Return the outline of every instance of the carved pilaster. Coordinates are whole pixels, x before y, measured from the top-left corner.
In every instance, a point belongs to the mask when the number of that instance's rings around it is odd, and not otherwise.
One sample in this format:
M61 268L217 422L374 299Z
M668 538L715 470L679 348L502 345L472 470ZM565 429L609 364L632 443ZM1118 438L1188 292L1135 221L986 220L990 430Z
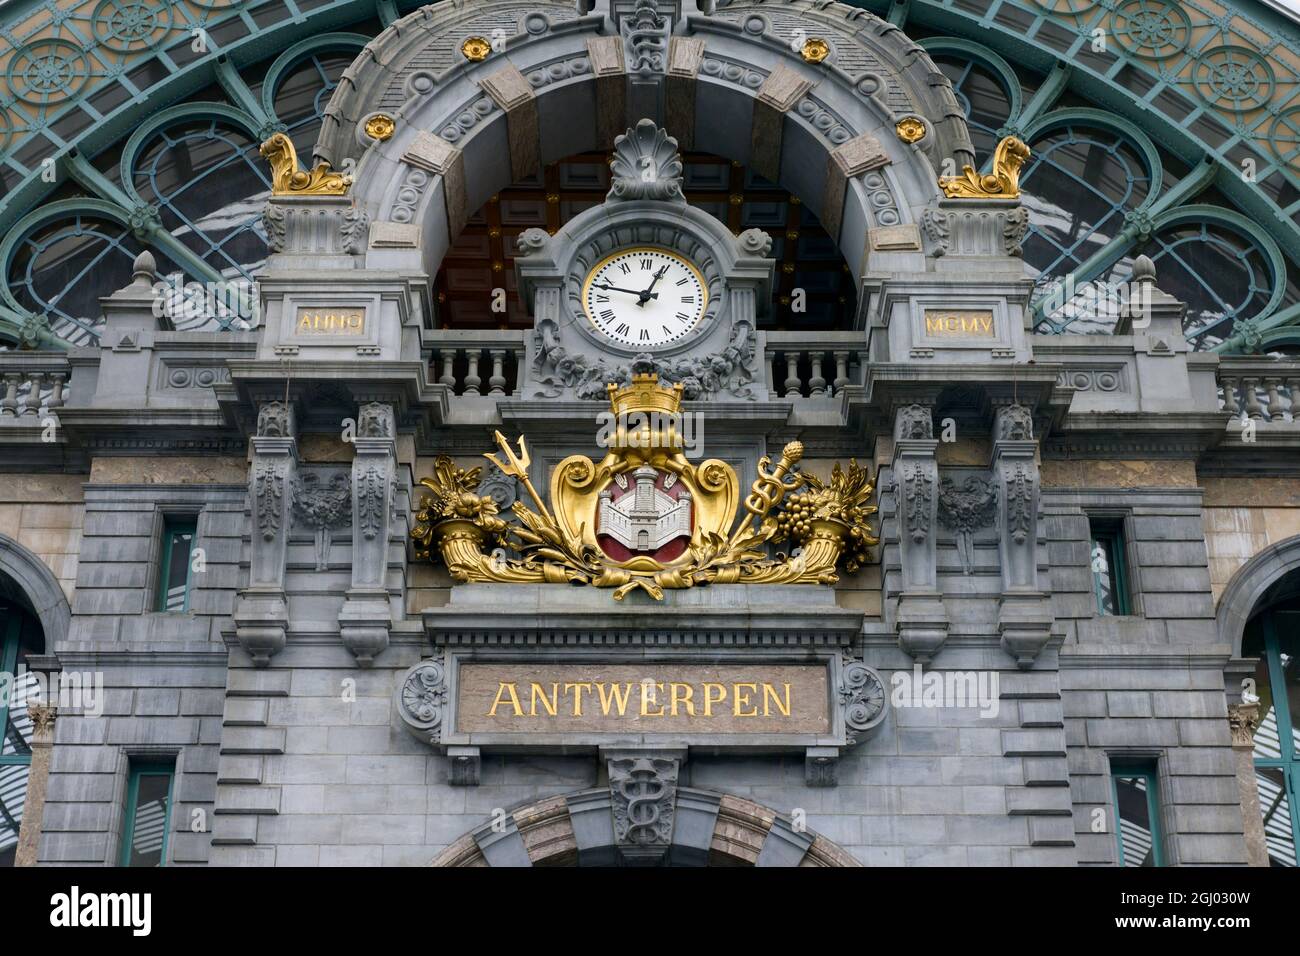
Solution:
M392 621L386 575L396 457L395 422L392 406L380 403L371 403L360 406L352 474L353 549L352 554L352 581L339 617L341 639L364 667L388 646Z
M1228 705L1228 715L1243 822L1243 829L1249 866L1266 866L1270 864L1253 759L1254 737L1260 722L1259 706L1256 701Z
M653 753L610 754L607 762L612 804L614 839L625 862L637 865L655 865L661 862L669 850L672 840L678 774L680 762L679 758Z
M999 520L999 551L1002 582L1002 592L999 608L999 629L1002 647L1023 668L1030 667L1050 638L1052 619L1048 596L1038 586L1038 533L1039 471L1030 409L1021 405L1009 405L998 409L995 417L992 468L998 496Z
M267 402L259 408L257 435L250 439L253 451L249 477L249 504L251 517L249 586L240 592L234 616L237 638L256 666L267 666L271 657L284 648L287 639L288 619L284 582L293 488L297 476L298 456L292 406L282 402Z
M28 741L31 751L31 762L29 767L19 836L13 866L36 866L38 862L40 836L43 822L43 812L46 800L57 708L49 704L29 703L27 711L32 723L32 732Z
M900 647L918 661L929 662L945 642L947 634L947 622L937 584L935 530L937 507L937 464L935 456L938 442L933 437L931 408L921 405L909 405L897 409L895 423L895 442L892 466L894 491L899 537L902 589L898 603L897 625Z

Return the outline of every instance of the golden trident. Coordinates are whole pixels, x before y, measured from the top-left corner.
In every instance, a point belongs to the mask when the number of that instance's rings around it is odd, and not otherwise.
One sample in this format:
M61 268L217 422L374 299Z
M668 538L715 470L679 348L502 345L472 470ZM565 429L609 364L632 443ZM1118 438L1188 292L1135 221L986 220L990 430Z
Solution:
M520 435L518 440L519 452L515 452L500 431L496 430L494 434L497 443L506 457L508 464L503 463L492 454L485 453L484 456L504 474L520 480L536 504L543 517L548 521L554 521L547 507L531 482L528 471L531 460L526 447L524 436Z

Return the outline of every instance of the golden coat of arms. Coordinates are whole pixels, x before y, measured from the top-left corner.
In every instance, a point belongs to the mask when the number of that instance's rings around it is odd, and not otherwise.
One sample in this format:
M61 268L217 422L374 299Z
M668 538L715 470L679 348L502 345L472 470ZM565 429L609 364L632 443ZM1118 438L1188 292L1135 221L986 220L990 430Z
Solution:
M769 456L759 460L758 477L742 504L736 470L717 458L693 464L686 458L679 427L682 386L663 387L653 374L635 375L628 387L607 386L616 428L600 463L578 454L562 460L551 475L548 505L530 479L528 449L521 435L516 449L497 431L496 439L504 458L484 455L506 475L519 480L534 506L518 501L511 507L518 523L503 520L493 499L477 494L481 468L460 469L445 455L435 460L434 475L419 482L424 489L412 537L418 542L417 557L440 558L455 579L466 582L573 583L613 589L616 601L638 588L661 600L664 590L707 584L834 584L841 561L850 573L867 560L868 549L879 542L867 527L874 487L868 472L852 460L846 470L835 464L829 484L796 468L804 452L800 442L787 443L774 467ZM767 545L790 544L792 552L769 554ZM493 553L492 544L518 553L518 559Z

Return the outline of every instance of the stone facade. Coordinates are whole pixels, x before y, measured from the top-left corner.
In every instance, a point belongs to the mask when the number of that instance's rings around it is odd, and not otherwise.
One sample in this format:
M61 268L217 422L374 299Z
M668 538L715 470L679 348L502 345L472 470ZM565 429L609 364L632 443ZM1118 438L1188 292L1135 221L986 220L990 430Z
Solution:
M34 434L0 419L0 431L23 466L0 495L0 540L44 566L67 606L35 587L26 594L46 631L50 669L103 674L103 715L58 714L36 852L40 864L114 864L121 852L125 783L133 759L175 761L168 864L233 866L740 862L761 865L1112 865L1118 863L1111 788L1112 760L1139 757L1157 768L1166 862L1240 866L1260 859L1243 808L1227 708L1240 702L1241 623L1219 604L1267 547L1300 549L1300 500L1293 489L1295 416L1279 407L1244 456L1214 356L1188 352L1179 306L1145 273L1154 303L1145 323L1102 338L1033 334L1018 204L1009 198L946 200L935 183L945 159L975 159L951 90L921 49L882 21L833 4L739 2L683 17L662 4L528 5L491 0L426 8L380 34L333 97L317 155L360 164L347 196L273 196L278 235L261 284L263 325L248 333L173 332L151 309L148 269L106 301L102 344L73 352L67 402L55 412L57 460ZM693 389L684 408L703 422L706 454L735 469L743 493L797 439L804 472L830 483L833 462L867 463L875 483L869 561L825 584L713 583L654 596L554 583L467 582L416 551L425 479L442 453L463 469L482 465L494 431L527 435L538 489L570 454L593 454L604 379L564 378L579 349L588 369L630 378L642 364ZM829 730L816 740L696 731L671 740L646 730L508 745L441 725L461 661L823 663L830 678ZM467 213L503 185L566 153L599 147L643 119L670 144L653 176L549 235L521 236L518 285L537 324L530 337L436 329L427 284ZM674 198L672 160L680 143L758 164L829 222L862 293L853 327L823 338L760 331L775 265L768 236L730 230ZM672 355L623 353L574 325L571 285L598 254L641 241L694 258L714 297L703 331ZM192 515L201 556L185 612L157 612L163 522ZM1121 526L1130 614L1100 615L1095 592L1091 517ZM900 701L894 692L923 673L989 689L978 707ZM506 51L476 65L451 55L443 37L480 35L507 21L518 28ZM795 13L839 51L824 70L776 39ZM337 305L365 316L344 335L302 331L298 314ZM498 473L477 490L507 507L526 491ZM397 117L395 135L379 142L357 131L381 107ZM886 697L870 720L855 715L869 671ZM208 368L210 388L173 388L168 369ZM928 132L914 148L894 133L900 114L919 116ZM1295 566L1282 550L1252 594ZM513 390L500 373L506 353L522 358ZM1088 389L1103 368L1115 389Z

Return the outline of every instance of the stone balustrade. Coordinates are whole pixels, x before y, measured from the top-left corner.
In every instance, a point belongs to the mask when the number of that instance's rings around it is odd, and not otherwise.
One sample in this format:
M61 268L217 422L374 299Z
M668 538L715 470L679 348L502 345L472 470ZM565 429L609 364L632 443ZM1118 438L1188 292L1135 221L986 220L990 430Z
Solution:
M834 398L846 385L862 383L862 362L866 349L865 339L862 332L771 331L767 333L765 362L769 376L769 389L773 395L785 398Z
M1295 424L1300 421L1296 401L1300 394L1300 361L1279 361L1263 357L1224 357L1221 361L1218 373L1220 407L1230 413L1235 420L1247 419L1259 422Z
M26 424L40 418L43 413L57 412L66 403L69 392L70 369L67 355L62 352L33 352L12 350L0 353L0 423L21 421Z
M430 377L453 390L458 395L503 397L515 394L518 381L518 369L523 362L525 353L524 334L522 330L438 330L425 333L424 345L433 348Z

